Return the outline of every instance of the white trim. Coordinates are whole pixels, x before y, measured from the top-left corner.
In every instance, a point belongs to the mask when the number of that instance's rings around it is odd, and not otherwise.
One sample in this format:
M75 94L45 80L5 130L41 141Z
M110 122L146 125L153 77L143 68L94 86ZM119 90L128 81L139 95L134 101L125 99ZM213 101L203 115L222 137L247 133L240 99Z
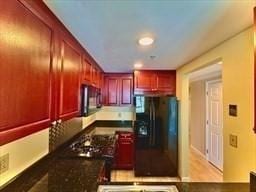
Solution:
M207 123L207 121L209 118L208 104L209 98L208 94L207 94L209 90L209 84L212 83L218 83L218 82L222 84L223 87L222 80L223 79L214 79L216 80L212 80L206 81L206 94L205 92L206 98L206 119L205 123L206 131L206 158L210 163L209 156L209 127ZM223 141L222 143L222 152L223 150ZM222 137L223 135L223 127L222 129ZM223 103L223 97L221 102ZM222 168L223 166L223 161L222 163ZM218 168L221 170L223 169ZM214 166L218 167L215 165L214 165ZM222 124L223 126L223 121Z

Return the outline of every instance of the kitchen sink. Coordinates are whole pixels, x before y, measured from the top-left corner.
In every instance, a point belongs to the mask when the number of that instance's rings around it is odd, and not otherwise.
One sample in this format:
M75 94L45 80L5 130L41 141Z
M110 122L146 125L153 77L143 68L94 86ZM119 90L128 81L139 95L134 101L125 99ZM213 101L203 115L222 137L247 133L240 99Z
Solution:
M155 185L100 185L97 191L100 192L178 192L178 191L175 185Z

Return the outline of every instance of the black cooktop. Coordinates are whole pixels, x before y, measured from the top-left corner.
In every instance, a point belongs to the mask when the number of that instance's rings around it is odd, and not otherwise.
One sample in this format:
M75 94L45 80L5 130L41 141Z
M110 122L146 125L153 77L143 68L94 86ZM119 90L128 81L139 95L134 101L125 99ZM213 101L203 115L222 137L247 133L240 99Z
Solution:
M115 136L113 135L83 135L80 137L74 142L69 146L63 155L70 157L75 157L94 158L112 158L114 157L115 149Z

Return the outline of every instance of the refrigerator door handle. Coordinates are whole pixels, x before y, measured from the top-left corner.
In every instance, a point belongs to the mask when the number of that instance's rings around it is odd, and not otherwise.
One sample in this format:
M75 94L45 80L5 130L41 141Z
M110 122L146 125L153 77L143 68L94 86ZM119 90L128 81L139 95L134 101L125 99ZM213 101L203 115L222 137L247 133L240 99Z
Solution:
M149 140L149 144L150 146L152 141L151 137L152 123L152 112L151 101L150 99L149 106L149 119L150 117L149 124L148 136Z
M152 102L152 110L153 108L152 118L153 122L152 120L153 127L152 125L152 145L155 145L156 143L155 144L156 140L156 129L155 131L156 127L156 116L154 102Z

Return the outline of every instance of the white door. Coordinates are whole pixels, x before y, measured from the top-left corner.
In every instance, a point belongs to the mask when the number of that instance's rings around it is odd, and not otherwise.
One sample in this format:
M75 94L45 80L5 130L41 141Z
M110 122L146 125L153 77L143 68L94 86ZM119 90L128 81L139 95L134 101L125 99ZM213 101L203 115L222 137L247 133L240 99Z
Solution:
M223 114L222 109L223 111L222 100L222 83L219 79L214 81L208 81L206 86L207 92L207 146L207 152L208 161L209 161L221 170L223 170L223 120L222 118Z

